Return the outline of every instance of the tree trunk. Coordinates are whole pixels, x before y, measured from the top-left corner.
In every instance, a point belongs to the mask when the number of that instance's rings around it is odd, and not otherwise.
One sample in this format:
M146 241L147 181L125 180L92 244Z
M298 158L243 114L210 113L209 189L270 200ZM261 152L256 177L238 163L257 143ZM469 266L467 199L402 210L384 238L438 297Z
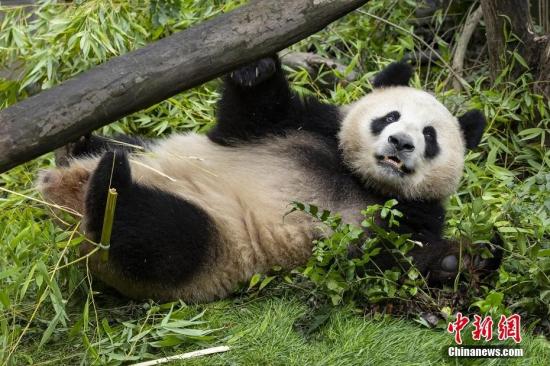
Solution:
M0 111L0 173L76 139L81 136L122 117L154 104L263 56L274 53L320 30L330 23L367 2L366 0L256 0L228 13L158 41L143 48L115 58L57 86Z
M539 37L539 41L541 44L541 52L539 64L540 66L538 81L535 85L535 91L544 95L550 100L550 35L546 35L545 37ZM544 48L543 43L546 43L545 47Z
M528 0L481 0L481 5L486 28L489 57L489 64L493 81L499 75L506 63L507 51L515 47L519 53L525 60L536 80L535 91L540 92L550 99L550 88L549 84L550 78L550 35L543 35L537 36L534 31ZM518 38L518 42L510 41L506 42L505 36L508 30ZM517 66L516 70L512 70L512 75L516 76L522 72L521 65Z

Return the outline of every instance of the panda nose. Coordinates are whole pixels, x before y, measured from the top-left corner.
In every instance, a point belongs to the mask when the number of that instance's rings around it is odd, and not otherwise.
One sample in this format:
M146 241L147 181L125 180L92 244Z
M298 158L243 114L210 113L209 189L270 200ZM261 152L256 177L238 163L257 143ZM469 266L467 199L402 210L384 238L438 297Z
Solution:
M400 151L405 151L410 152L414 150L415 148L412 139L409 135L402 133L396 133L398 134L391 135L389 136L388 141L390 144L394 145L397 150Z

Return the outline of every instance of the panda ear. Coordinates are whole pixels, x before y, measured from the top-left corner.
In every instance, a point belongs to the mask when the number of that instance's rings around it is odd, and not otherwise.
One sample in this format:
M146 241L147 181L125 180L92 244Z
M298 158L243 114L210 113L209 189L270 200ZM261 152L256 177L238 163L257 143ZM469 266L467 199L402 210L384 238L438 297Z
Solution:
M376 88L391 86L408 86L413 73L412 66L405 62L394 62L389 65L381 71L376 75L373 81L373 86Z
M479 110L475 109L467 112L463 115L458 118L459 123L465 140L466 148L471 149L477 147L481 139L484 129L486 125L486 120L482 113Z

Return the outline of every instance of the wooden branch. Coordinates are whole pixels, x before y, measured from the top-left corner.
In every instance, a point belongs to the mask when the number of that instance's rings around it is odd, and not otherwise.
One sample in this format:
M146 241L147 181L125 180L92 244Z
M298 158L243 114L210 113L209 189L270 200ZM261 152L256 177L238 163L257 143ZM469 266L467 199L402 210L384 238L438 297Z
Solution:
M263 56L274 53L320 30L330 23L367 2L366 0L256 0L232 11L151 44L143 48L115 58L57 86L0 111L0 173L76 139L81 136L122 117L154 104Z
M458 91L462 91L462 86L461 81L463 70L465 56L468 44L473 34L483 15L483 11L480 5L474 12L469 15L464 26L461 34L457 42L456 48L454 53L452 66L456 73L460 77L454 77L453 82L453 88Z

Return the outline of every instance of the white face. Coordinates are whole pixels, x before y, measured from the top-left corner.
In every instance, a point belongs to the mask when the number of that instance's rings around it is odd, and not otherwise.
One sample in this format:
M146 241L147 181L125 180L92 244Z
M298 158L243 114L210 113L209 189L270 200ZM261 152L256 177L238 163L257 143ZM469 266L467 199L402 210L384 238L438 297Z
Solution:
M457 119L438 101L431 95L421 90L403 86L376 89L352 105L343 108L346 113L339 136L340 144L347 164L365 180L366 184L377 187L383 193L401 196L408 199L441 199L455 192L462 174L465 150L465 142Z

